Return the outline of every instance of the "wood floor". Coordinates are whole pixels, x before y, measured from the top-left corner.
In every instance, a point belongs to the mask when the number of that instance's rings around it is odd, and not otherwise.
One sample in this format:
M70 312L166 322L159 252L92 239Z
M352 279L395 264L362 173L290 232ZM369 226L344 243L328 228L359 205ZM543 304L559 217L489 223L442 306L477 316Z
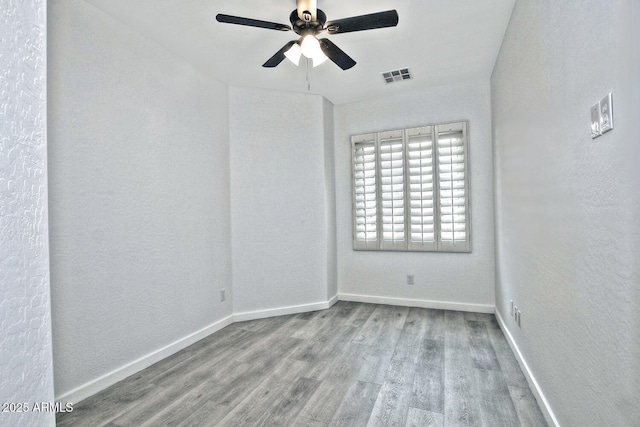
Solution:
M341 301L328 310L232 324L207 338L74 406L74 412L58 415L58 426L326 426L546 426L543 416L493 315L345 302Z

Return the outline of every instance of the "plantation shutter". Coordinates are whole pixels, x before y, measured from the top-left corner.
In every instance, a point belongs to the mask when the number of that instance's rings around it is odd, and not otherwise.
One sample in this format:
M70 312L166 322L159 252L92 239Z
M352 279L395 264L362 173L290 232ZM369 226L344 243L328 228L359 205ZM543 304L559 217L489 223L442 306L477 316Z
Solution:
M435 173L433 159L434 147L433 126L407 129L407 143L406 147L408 171L409 199L409 205L408 219L409 229L408 250L437 250L435 219L436 218L434 189Z
M405 177L403 131L392 131L379 133L379 160L380 182L380 215L382 223L382 238L380 242L380 249L386 250L397 249L405 249Z
M352 136L353 186L353 248L359 250L389 250L467 252L471 251L470 236L468 149L467 122L454 123Z
M470 251L468 203L468 175L467 167L466 122L437 126L437 176L439 200L440 250L449 251Z
M375 134L369 134L352 137L353 163L354 205L354 249L378 249L377 214L377 178Z

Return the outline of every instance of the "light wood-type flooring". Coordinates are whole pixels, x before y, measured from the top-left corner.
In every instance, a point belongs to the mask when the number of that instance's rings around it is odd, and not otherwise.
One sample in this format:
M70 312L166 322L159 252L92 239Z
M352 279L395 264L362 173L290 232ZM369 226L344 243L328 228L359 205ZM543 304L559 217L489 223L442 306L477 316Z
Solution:
M235 323L154 365L75 405L73 412L57 415L58 426L306 426L312 427L335 426L547 426L538 405L493 315L346 302L341 301L328 310Z

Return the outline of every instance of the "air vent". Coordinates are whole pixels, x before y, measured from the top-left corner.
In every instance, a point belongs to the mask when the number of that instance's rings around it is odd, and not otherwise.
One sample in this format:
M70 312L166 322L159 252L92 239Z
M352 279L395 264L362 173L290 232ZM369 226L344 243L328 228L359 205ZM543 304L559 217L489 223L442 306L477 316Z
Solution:
M382 73L384 79L387 84L411 79L412 77L407 67L402 69L394 70Z

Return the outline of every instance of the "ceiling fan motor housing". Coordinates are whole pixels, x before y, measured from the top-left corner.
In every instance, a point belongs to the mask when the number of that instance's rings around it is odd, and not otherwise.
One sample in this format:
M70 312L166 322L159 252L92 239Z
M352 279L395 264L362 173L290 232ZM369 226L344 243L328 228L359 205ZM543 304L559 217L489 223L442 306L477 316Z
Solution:
M293 11L290 16L290 21L292 25L294 32L300 35L304 33L311 33L315 35L321 31L326 21L326 17L325 13L321 10L317 8L317 17L315 21L311 21L311 12L306 11L302 14L306 20L308 15L309 21L305 22L305 20L300 19L297 10Z

